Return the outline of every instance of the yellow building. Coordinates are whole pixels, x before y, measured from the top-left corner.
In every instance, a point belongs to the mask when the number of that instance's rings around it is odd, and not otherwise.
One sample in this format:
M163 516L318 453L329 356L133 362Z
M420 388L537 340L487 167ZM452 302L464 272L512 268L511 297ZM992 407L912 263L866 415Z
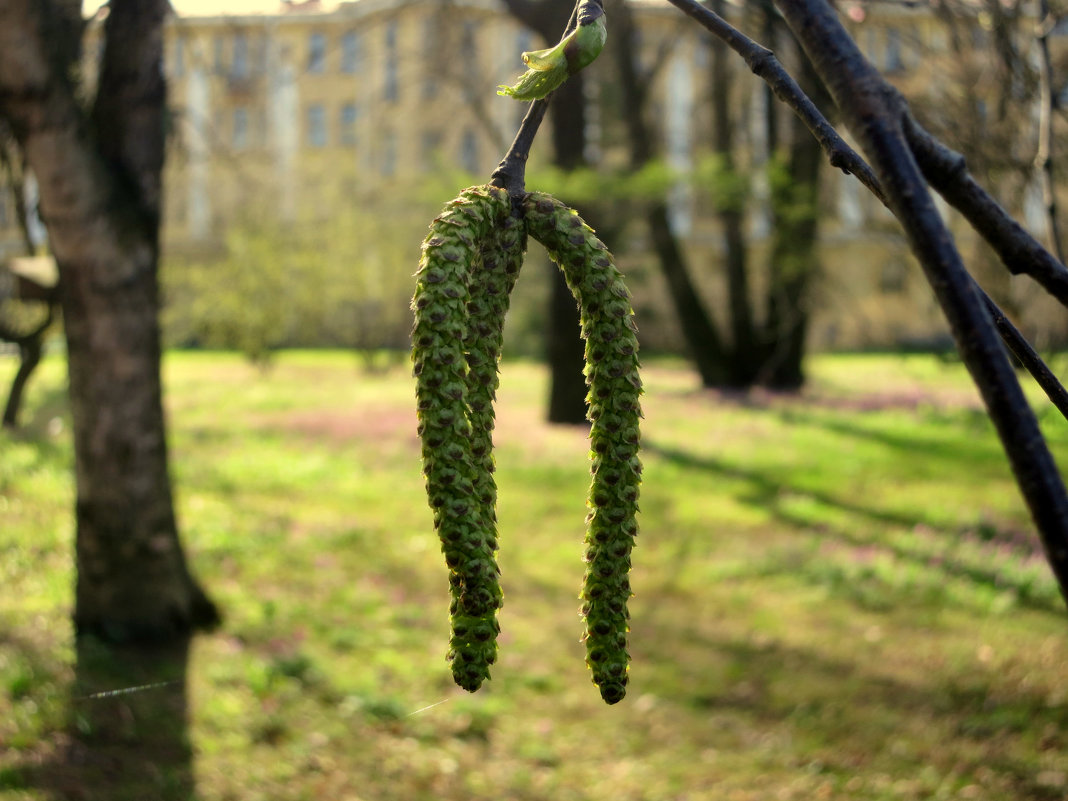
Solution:
M391 0L356 0L325 11L314 5L284 5L278 14L173 18L167 29L167 73L177 136L167 170L166 240L176 244L212 239L241 213L276 213L283 219L324 218L341 202L350 202L389 183L405 183L444 164L487 176L500 157L519 117L520 105L494 96L497 77L515 71L519 53L534 40L488 0L398 3Z
M170 254L217 248L231 225L251 220L306 223L327 220L342 207L372 211L381 192L409 191L432 173L463 171L485 181L511 141L526 105L495 95L495 87L521 73L520 52L544 45L493 0L354 0L325 7L315 0L284 3L240 15L176 14L165 31L172 136L165 177L164 240ZM881 346L936 339L945 330L936 306L891 217L853 178L826 168L821 231L825 275L815 290L811 340L816 347ZM711 150L710 55L707 34L663 0L630 0L641 35L641 60L645 66L658 62L649 110L667 163L685 177ZM858 43L877 67L910 91L931 83L925 65L949 48L948 30L927 5L854 2L841 3L842 14ZM758 257L769 232L770 216L761 203L769 193L762 173L769 154L762 120L768 98L763 84L732 56L731 106L737 110L738 166L754 177L747 231ZM670 196L673 223L686 242L695 274L712 299L724 295L718 268L723 243L719 223L692 184L682 179ZM615 76L611 60L603 57L589 69L592 146L587 156L600 168L622 167L627 161L621 126L612 110ZM646 275L636 301L670 315L665 293L637 225L624 258L627 271ZM10 198L0 191L0 247L13 252L18 240ZM1047 324L1064 335L1063 314L1038 304ZM1031 202L1026 221L1041 237L1044 223ZM734 3L730 13L743 28L749 19L745 3ZM543 158L550 145L544 135L534 156Z

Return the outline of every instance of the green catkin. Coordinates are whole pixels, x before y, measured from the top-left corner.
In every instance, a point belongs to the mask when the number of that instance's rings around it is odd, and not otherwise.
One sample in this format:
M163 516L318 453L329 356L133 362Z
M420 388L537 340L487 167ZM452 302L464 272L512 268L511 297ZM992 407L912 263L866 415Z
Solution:
M481 258L471 276L468 310L468 333L465 345L468 366L467 395L471 428L471 449L476 465L475 494L487 516L486 527L496 532L495 512L497 492L493 475L494 469L492 434L495 420L494 407L499 380L498 364L502 347L504 323L511 292L522 266L526 245L526 233L519 218L508 216L485 242L481 250Z
M528 234L545 246L553 260L561 267L571 291L579 302L585 348L592 469L585 556L587 564L582 595L587 661L604 700L611 705L624 698L628 677L629 654L627 648L630 553L637 533L636 517L641 471L638 455L641 382L638 374L637 337L628 293L607 249L575 212L546 194L532 193L525 198L524 211Z
M489 667L496 659L497 612L502 598L495 559L496 539L493 526L488 525L475 487L483 485L483 463L473 456L468 401L469 372L465 344L469 343L468 324L469 284L482 259L481 246L510 215L511 207L507 192L491 187L471 187L450 202L432 224L423 245L413 304L415 317L412 339L420 438L428 499L450 574L452 636L448 656L457 685L474 692L489 675Z

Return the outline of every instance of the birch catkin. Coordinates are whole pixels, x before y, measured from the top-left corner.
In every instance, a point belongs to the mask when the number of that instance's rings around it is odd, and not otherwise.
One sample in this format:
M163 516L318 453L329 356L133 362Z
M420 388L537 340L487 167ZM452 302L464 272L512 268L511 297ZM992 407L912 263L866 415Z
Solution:
M592 467L586 546L587 567L582 594L586 630L587 662L604 700L611 705L622 699L626 691L629 657L627 646L630 553L637 533L636 515L641 471L638 455L641 382L638 373L638 345L628 293L606 247L575 212L546 194L529 193L523 206L528 234L545 246L553 260L561 267L571 291L579 302L585 350Z
M467 337L465 341L468 369L467 392L471 430L471 451L477 468L474 491L486 517L486 527L496 533L496 485L493 475L492 434L495 420L494 405L499 384L499 360L502 346L504 323L509 304L510 294L521 269L526 246L526 234L520 221L509 215L490 235L481 248L480 259L472 271L468 304Z
M585 351L593 481L589 492L582 610L586 625L587 662L604 700L612 705L625 697L629 659L627 648L630 553L634 543L641 465L638 456L641 382L638 376L637 339L628 293L607 249L576 213L546 194L529 194L523 199L522 218L514 217L508 193L492 186L467 189L433 221L423 247L413 307L416 319L412 338L420 437L428 498L449 571L451 634L448 656L456 683L470 691L478 690L496 659L498 626L496 612L502 601L497 562L496 488L492 445L499 359L509 296L522 265L528 233L543 244L560 267L580 306Z
M488 521L476 488L485 486L485 462L473 455L468 400L469 372L465 344L470 344L467 321L471 270L482 259L481 246L510 214L511 205L506 192L490 187L474 187L461 193L433 222L423 245L413 304L415 319L412 338L419 430L428 498L450 575L452 636L448 656L457 685L474 692L489 675L489 667L496 659L497 614L502 598L495 558L496 539L493 525Z

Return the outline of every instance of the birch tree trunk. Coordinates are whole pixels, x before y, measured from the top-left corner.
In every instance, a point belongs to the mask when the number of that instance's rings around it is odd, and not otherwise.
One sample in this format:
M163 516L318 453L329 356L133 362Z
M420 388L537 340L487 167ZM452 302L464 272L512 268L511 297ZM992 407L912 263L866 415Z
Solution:
M178 537L168 470L167 447L161 397L157 276L164 135L165 85L162 73L163 24L168 8L167 0L112 0L105 28L105 46L94 107L88 112L80 105L71 67L79 62L81 24L79 0L0 0L0 108L39 184L41 213L60 272L61 302L67 343L76 476L76 630L116 641L167 639L216 622L218 613L188 571Z

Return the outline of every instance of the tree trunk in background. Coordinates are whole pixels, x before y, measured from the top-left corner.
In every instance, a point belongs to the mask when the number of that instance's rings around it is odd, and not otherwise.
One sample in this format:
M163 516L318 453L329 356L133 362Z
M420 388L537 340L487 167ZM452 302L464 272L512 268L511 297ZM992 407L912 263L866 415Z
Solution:
M562 424L582 424L586 422L586 389L584 373L584 344L580 334L580 317L577 302L568 287L561 270L552 264L553 271L547 337L547 351L550 373L550 390L547 417L548 422ZM583 73L579 72L568 79L555 93L550 109L554 162L560 168L568 170L585 166L586 121L584 92L585 80ZM582 214L589 224L594 224L587 211Z
M586 390L584 374L584 345L580 337L580 320L577 303L567 287L561 271L553 264L547 329L546 352L550 373L550 392L547 413L548 423L581 424L586 422ZM549 115L551 119L554 163L562 169L575 169L585 165L586 110L583 72L571 76L554 94ZM505 7L516 20L539 34L549 46L558 42L574 7L573 0L504 0ZM586 210L581 210L586 221L593 225Z
M804 384L803 362L809 319L809 288L819 269L819 259L816 250L818 235L819 175L824 159L819 145L811 133L793 116L789 122L789 141L784 176L772 177L772 204L775 220L769 267L769 283L765 324L766 353L759 378L760 383L775 389L796 390ZM800 62L796 73L802 89L820 108L830 107L830 98L807 58L797 48Z
M164 150L165 83L162 74L162 25L169 7L166 0L112 0L105 28L106 46L95 109L89 119L77 102L68 67L78 61L73 30L80 30L80 3L69 0L8 0L0 5L0 112L7 120L40 186L40 210L60 272L60 299L65 321L75 453L77 541L76 630L117 641L168 639L217 622L216 610L189 573L178 538L170 486L161 393L157 279L161 174Z
M720 201L717 211L723 228L729 316L731 336L731 348L727 373L727 382L731 387L746 388L754 383L759 370L760 355L757 351L757 340L751 304L749 283L748 250L744 232L744 203L729 190ZM724 176L732 185L735 181L734 146L733 134L734 124L730 116L731 84L730 53L726 44L717 38L711 41L711 71L713 135L713 150L719 158ZM711 9L722 17L725 13L724 0L713 0Z
M691 278L680 243L671 229L666 201L656 199L646 211L653 247L658 259L688 352L701 378L704 387L721 386L727 382L727 361L723 343ZM636 61L638 45L632 12L624 2L618 0L610 5L614 42L610 41L609 46L616 59L622 95L621 109L626 127L630 151L630 165L633 170L639 170L654 158L652 135L645 117L645 101L648 94L648 78L640 75Z
M42 336L35 336L18 343L20 359L20 365L12 382L3 414L2 425L7 428L16 428L18 416L25 387L31 375L39 363L42 353Z

